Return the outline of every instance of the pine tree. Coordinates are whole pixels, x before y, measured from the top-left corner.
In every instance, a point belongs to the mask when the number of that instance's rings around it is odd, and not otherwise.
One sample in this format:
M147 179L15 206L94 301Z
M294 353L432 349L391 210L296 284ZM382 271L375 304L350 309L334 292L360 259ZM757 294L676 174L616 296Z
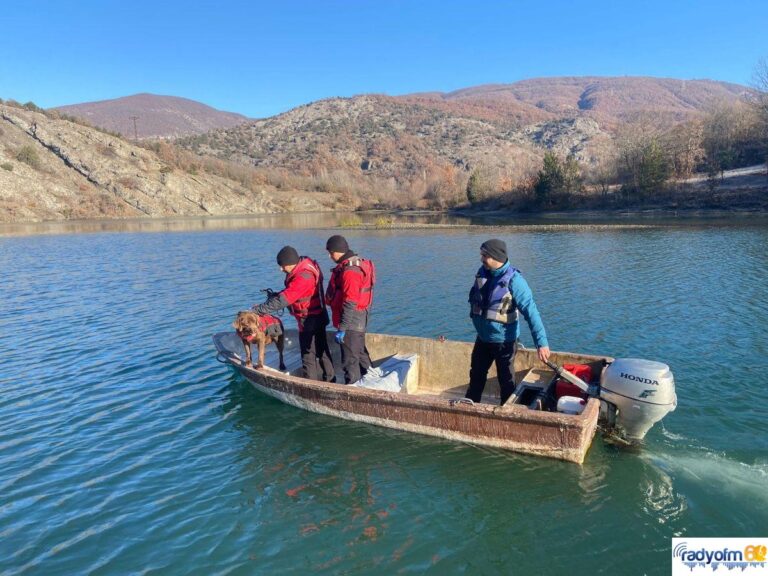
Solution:
M534 188L537 201L541 206L549 202L553 196L563 191L565 179L563 169L556 155L551 152L547 152L544 157L543 168L538 174L537 180Z

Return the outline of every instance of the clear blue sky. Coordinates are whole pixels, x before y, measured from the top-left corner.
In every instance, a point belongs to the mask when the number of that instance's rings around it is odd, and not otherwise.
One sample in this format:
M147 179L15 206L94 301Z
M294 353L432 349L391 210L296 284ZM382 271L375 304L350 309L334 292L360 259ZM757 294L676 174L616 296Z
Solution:
M0 8L0 98L34 102L44 107L114 98L142 92L181 96L254 117L269 116L320 98L375 92L395 95L423 91L450 91L479 84L512 82L532 77L580 75L704 78L749 84L758 59L768 58L768 0L696 1L465 1L441 0L277 1L271 2L171 0L69 1L11 0Z

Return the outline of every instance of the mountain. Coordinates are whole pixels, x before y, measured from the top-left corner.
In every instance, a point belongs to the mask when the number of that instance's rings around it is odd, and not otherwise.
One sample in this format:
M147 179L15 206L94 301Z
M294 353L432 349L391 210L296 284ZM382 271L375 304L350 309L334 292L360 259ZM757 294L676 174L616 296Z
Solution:
M641 77L557 77L525 80L510 84L485 85L458 90L453 92L432 94L427 97L451 103L470 103L475 106L482 105L501 111L518 109L535 117L534 109L559 117L586 114L599 121L610 123L625 120L631 115L646 112L661 116L672 121L682 121L702 112L715 102L740 98L752 93L750 89L736 84L707 80L688 80ZM418 95L402 97L411 100Z
M512 205L530 191L546 150L576 157L584 173L593 172L593 183L616 183L604 176L605 160L615 156L625 138L648 132L678 138L665 144L678 155L691 153L694 165L701 146L701 126L694 122L723 102L733 104L754 94L746 87L714 81L641 78L546 78L501 85L478 86L448 93L425 93L400 96L368 95L315 101L275 116L180 138L175 146L165 141L134 142L67 118L68 109L41 111L34 106L0 101L0 221L231 214L365 207L445 207L466 203L469 178L490 197ZM159 118L192 118L199 104L179 98L139 95L115 101L143 106L119 108L124 117L138 116L137 128L158 108ZM205 129L197 119L196 131Z
M288 189L279 189L254 177L253 171L245 168L234 170L224 163L206 164L190 154L188 158L180 157L177 149L164 142L156 142L150 147L141 146L109 133L61 118L57 112L32 110L16 104L0 103L0 222L13 222L68 219L196 216L330 210L336 207L336 195L324 193L310 193Z
M435 194L437 189L449 188L458 199L471 171L480 167L491 172L500 189L507 189L534 176L547 149L564 156L571 154L586 167L596 166L615 150L616 129L639 118L647 118L665 128L699 117L720 101L733 102L750 93L747 87L715 81L623 77L619 78L535 78L511 84L478 86L449 93L429 93L400 96L366 95L317 101L276 116L178 140L179 144L198 153L230 159L261 168L280 169L306 176L317 189L345 187L362 197L362 204L414 205L413 200Z
M143 93L115 99L62 106L53 109L65 114L84 120L94 126L132 138L172 138L203 133L213 129L229 128L250 120L243 115L218 110L196 101L172 96L163 96Z

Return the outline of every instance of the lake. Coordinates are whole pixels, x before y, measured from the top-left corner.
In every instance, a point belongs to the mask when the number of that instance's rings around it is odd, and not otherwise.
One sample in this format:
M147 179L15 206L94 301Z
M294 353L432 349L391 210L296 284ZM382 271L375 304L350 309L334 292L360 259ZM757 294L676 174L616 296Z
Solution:
M376 262L378 278L371 331L473 340L466 301L484 239L505 239L511 260L531 284L553 349L657 360L670 364L677 382L678 408L650 432L642 449L622 450L596 437L583 466L470 446L306 413L261 394L216 360L210 334L228 329L235 313L263 299L260 289L283 285L274 255L286 243L332 267L323 249L334 215L233 220L25 225L0 227L0 574L574 574L668 574L672 537L763 537L768 523L768 297L768 223L765 219L643 221L641 226L504 226L394 230L343 230L353 249Z

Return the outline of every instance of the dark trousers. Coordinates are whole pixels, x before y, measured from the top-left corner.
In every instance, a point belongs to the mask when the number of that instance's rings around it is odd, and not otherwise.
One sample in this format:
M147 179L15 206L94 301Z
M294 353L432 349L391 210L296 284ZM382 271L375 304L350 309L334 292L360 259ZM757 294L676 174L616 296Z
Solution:
M487 379L488 370L495 361L496 366L502 403L503 405L515 390L513 361L517 346L517 342L491 343L483 342L477 339L472 352L470 374L470 384L465 396L475 402L480 402Z
M341 355L346 384L354 383L366 374L371 365L371 361L370 356L365 344L365 332L346 330L344 341L341 344Z
M326 335L327 319L322 315L306 317L299 333L299 341L304 377L309 379L330 382L335 380L335 374L331 354Z

